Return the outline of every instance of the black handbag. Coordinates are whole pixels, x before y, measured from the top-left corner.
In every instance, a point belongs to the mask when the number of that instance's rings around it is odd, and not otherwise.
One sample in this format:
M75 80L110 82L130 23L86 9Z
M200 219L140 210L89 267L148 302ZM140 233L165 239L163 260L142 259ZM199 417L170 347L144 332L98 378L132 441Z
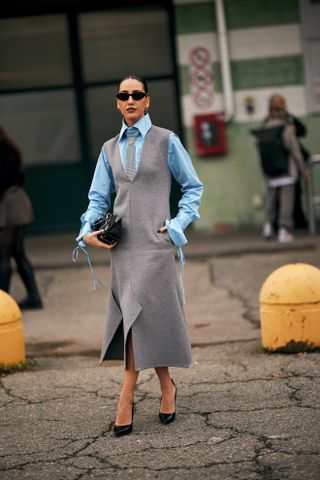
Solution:
M97 238L104 243L110 244L114 241L118 242L121 238L121 219L117 220L117 217L111 213L107 213L105 216L99 217L97 221L92 224L92 228L96 231L101 230Z

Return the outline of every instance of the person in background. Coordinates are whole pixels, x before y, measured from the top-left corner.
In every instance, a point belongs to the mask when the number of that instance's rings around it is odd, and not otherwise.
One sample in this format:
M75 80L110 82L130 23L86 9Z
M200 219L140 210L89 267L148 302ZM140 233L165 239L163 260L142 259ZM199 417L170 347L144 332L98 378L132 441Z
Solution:
M266 221L263 227L263 234L264 238L268 239L272 237L274 233L274 223L276 219L278 226L278 240L281 244L293 241L293 213L295 197L295 187L300 175L306 180L308 179L308 173L296 135L296 128L288 116L284 99L280 95L276 95L270 98L268 117L264 123L264 128L271 128L279 126L284 126L282 138L284 147L288 155L288 165L287 172L277 176L267 177L267 182L268 188L267 192L266 213Z
M12 273L11 262L11 257L15 261L18 273L27 291L27 295L25 299L19 303L20 309L39 309L43 307L32 266L25 253L24 244L24 227L33 221L33 212L31 202L23 187L24 180L23 165L23 160L19 149L3 128L0 126L0 169L1 173L0 178L0 289L9 292Z
M293 115L288 112L285 98L279 94L274 94L270 99L270 107L272 106L273 109L279 109L285 112L285 117L287 124L292 125L297 139L307 136L307 129L303 122ZM301 196L302 192L301 183L302 180L300 173L298 179L295 184L294 200L293 215L294 229L303 229L308 228L308 222L302 208L302 200ZM301 142L298 141L301 152L303 158L306 164L309 160L310 154Z

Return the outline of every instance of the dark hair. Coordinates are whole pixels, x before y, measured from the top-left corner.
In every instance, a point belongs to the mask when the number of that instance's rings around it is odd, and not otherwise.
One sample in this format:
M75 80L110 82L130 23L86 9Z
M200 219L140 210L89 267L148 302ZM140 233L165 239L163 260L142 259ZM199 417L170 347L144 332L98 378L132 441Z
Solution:
M124 81L128 79L131 79L136 80L142 83L144 88L145 93L148 93L148 86L146 80L143 78L134 74L130 74L128 75L127 75L120 80L118 84L118 89L120 88L120 84Z
M0 126L0 142L2 142L9 146L14 152L17 157L19 161L19 168L21 172L23 171L24 163L22 155L20 149L8 134L4 128L5 127Z

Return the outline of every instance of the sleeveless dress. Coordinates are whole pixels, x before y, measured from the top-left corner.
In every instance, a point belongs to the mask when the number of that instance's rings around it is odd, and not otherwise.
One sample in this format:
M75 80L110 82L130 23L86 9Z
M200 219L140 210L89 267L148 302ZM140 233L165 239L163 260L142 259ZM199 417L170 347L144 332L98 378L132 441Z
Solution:
M122 237L118 244L111 251L111 284L108 313L100 360L125 360L125 346L128 333L131 329L136 370L165 366L188 367L191 362L191 347L188 337L183 307L182 293L176 270L175 255L176 248L171 241L167 232L157 233L170 217L170 208L171 174L167 162L170 131L152 125L145 138L138 170L132 182L126 175L121 163L118 136L106 142L103 147L112 171L115 184L116 194L113 213L122 219Z

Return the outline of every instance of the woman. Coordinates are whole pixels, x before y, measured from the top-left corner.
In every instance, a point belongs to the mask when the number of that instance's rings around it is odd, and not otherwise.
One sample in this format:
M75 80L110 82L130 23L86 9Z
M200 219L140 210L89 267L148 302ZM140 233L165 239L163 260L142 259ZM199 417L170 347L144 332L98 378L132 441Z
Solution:
M119 84L116 106L124 118L120 134L105 143L98 160L89 195L90 205L82 218L82 228L77 239L82 247L86 244L99 248L111 250L111 286L108 317L100 361L112 359L124 359L125 366L123 386L120 395L114 429L116 437L132 432L134 392L139 373L143 369L154 368L160 381L161 395L159 416L161 423L168 424L175 420L175 401L177 390L168 370L168 366L187 367L191 364L191 350L186 328L181 287L177 279L174 255L174 243L178 248L187 242L182 230L192 221L198 218L198 209L203 187L194 170L189 156L182 146L177 136L169 131L152 125L148 112L150 101L147 84L142 78L132 75L124 78ZM122 238L118 243L104 244L97 237L100 232L93 232L92 224L110 208L110 193L116 193L113 214L122 219ZM183 195L179 203L179 214L171 221L169 201L171 185L171 173L181 185Z
M3 128L0 127L0 167L1 171L0 182L0 289L9 292L12 272L11 265L11 257L15 260L18 272L24 284L27 291L27 296L19 305L21 309L39 309L43 307L34 274L32 266L25 254L24 245L24 226L32 222L33 218L32 206L28 196L22 187L24 181L22 156L18 148L10 138Z

